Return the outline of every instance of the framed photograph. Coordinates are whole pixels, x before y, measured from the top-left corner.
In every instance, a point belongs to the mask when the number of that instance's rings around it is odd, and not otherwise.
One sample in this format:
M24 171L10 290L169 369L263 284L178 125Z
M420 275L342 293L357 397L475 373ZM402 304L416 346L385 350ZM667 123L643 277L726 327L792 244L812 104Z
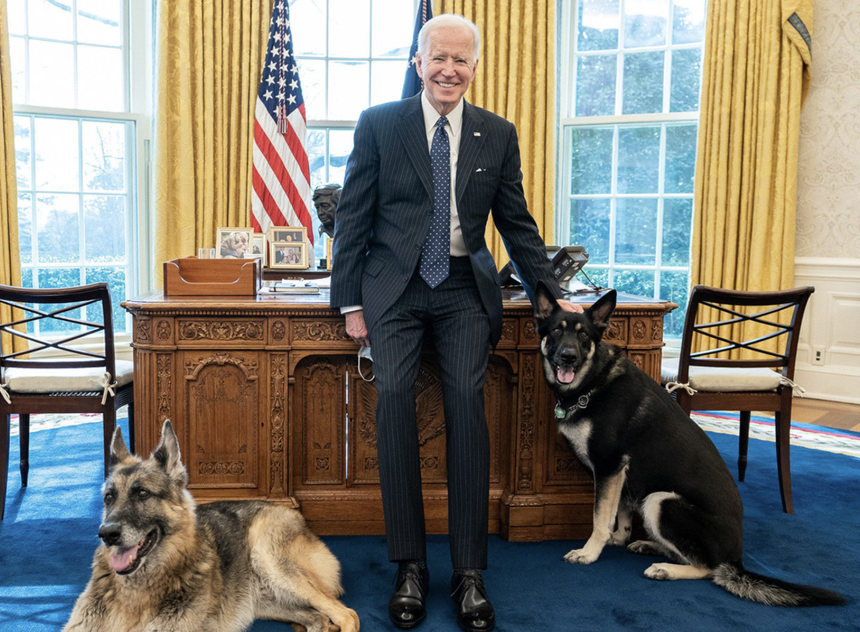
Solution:
M251 251L250 252L250 256L256 257L260 257L264 266L266 265L267 261L266 235L263 233L254 233L253 235Z
M332 256L332 252L333 238L330 237L326 239L326 269L330 271L332 268L332 263L333 261Z
M270 242L277 242L282 243L286 242L301 243L306 241L306 228L302 226L298 227L270 227L268 237Z
M284 242L270 241L269 266L272 269L292 269L303 270L308 268L308 249L306 242Z
M216 234L216 249L215 258L242 258L251 253L253 238L253 228L231 227L218 227Z

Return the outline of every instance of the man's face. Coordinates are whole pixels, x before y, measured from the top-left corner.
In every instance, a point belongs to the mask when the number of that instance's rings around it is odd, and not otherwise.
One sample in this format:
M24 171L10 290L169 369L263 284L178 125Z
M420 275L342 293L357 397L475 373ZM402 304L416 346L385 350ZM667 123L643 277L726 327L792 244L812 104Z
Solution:
M322 195L314 201L315 206L318 217L323 224L329 224L333 222L336 208L330 195Z
M466 27L450 27L442 26L430 31L426 54L417 56L417 72L424 82L426 94L429 101L440 114L444 116L451 112L463 96L476 74L477 61L474 57L474 42L472 33Z

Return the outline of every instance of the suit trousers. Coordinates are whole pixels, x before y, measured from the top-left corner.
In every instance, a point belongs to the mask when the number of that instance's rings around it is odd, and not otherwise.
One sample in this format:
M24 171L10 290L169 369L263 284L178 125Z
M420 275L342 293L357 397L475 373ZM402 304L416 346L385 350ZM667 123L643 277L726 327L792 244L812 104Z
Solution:
M390 561L426 559L425 530L414 385L420 365L422 345L425 335L432 341L440 366L446 433L449 529L451 556L454 568L486 568L489 490L489 436L484 411L484 385L490 345L490 323L481 301L468 257L452 257L449 277L433 290L423 281L416 270L403 293L386 313L370 327L374 374L378 397L376 417L378 460L389 556Z

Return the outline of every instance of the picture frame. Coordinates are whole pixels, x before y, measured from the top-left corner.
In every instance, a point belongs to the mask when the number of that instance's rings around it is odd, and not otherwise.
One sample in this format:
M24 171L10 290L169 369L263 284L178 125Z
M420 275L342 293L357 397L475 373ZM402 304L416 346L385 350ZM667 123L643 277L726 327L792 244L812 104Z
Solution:
M332 265L333 261L332 256L332 252L333 238L329 237L326 240L326 269L330 272L332 269Z
M264 267L267 262L267 241L265 233L253 233L252 246L250 256L260 257Z
M215 258L246 258L246 254L250 254L252 246L254 232L252 228L240 227L219 227L216 229L215 252Z
M269 241L282 243L286 242L299 243L307 241L307 229L303 226L294 227L284 226L273 227L269 227L268 237Z
M286 269L303 270L309 268L308 259L308 245L305 241L299 242L286 242L270 241L269 258L269 269Z

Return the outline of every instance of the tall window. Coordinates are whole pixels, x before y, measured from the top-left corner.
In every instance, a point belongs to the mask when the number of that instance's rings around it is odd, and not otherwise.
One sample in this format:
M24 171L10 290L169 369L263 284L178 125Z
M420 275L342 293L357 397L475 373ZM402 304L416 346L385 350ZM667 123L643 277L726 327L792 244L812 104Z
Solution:
M693 191L706 0L566 0L563 36L562 148L558 236L562 243L584 245L590 256L586 271L594 282L628 293L670 300L681 306L666 319L666 337L680 337L688 295Z
M137 154L141 147L141 116L133 112L130 78L129 8L124 0L7 0L13 82L14 126L17 176L19 236L23 286L47 289L107 281L111 289L115 330L127 332L127 319L120 304L130 293L137 293L137 211L143 187L138 187Z
M368 107L400 98L411 44L416 8L416 0L290 0L290 17L295 54L297 58L308 120L308 149L312 188L327 183L343 183L346 161L352 149L354 127L361 112ZM317 240L316 257L324 257L321 240ZM317 217L312 213L315 232L318 226Z

